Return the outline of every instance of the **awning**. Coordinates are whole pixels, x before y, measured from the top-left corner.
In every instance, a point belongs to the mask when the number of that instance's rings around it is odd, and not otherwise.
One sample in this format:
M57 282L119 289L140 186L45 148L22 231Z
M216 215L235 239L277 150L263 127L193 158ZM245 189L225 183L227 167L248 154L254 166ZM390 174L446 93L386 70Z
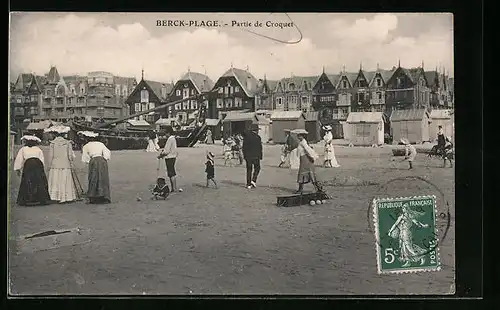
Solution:
M420 120L424 119L424 118L427 113L425 109L407 109L405 110L393 110L390 119L391 122L398 121L405 121Z
M304 116L303 112L301 111L278 111L271 114L271 120L298 120L299 118Z
M383 121L383 113L381 112L350 112L347 118L347 122L350 123L378 123Z
M178 123L178 122L177 118L160 118L154 123L157 125L172 125L172 123Z
M147 122L144 120L129 120L126 122L132 126L139 127L150 127L151 125Z
M216 126L220 123L220 119L207 119L209 118L205 119L205 124L208 126Z
M251 112L246 112L248 113L231 113L226 116L223 121L224 122L247 121L252 121L256 120L256 116L255 113Z

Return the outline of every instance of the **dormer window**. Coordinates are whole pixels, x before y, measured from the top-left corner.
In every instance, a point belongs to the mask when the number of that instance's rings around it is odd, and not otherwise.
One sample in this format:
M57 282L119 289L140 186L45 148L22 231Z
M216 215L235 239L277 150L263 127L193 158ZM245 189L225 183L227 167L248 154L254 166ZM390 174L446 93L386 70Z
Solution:
M381 84L381 80L382 79L378 78L377 77L376 82L377 87L381 87L382 83Z
M181 90L177 89L176 92L176 96L181 96Z
M149 93L147 89L145 88L144 87L141 91L141 103L145 103L149 102Z
M291 91L295 90L295 84L294 83L290 83L289 86L289 90Z
M166 98L167 96L167 90L165 85L162 85L161 90L161 94L162 98Z
M309 88L307 82L308 81L304 81L303 85L304 83L304 90L308 90Z
M342 84L343 89L344 88L347 88L347 81L344 80Z
M234 90L235 92L239 92L240 91L240 87L239 86L235 86Z
M57 90L57 95L60 96L64 96L65 92L64 88L63 86L59 86Z

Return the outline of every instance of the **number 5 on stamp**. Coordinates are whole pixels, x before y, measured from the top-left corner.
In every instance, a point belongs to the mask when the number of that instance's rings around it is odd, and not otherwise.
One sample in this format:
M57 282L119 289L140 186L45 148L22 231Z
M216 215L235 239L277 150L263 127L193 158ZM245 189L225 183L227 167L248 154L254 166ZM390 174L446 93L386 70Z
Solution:
M436 196L420 196L415 197L392 198L374 199L373 203L378 273L383 274L428 271L440 271L440 264L436 222Z

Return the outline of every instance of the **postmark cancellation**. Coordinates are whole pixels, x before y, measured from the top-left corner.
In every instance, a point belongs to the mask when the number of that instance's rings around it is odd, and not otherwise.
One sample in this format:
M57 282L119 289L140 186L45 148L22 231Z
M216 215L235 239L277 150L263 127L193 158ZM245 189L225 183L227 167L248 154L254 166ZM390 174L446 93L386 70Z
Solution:
M377 261L378 274L410 273L414 272L439 271L441 267L439 253L436 219L436 196L414 196L412 197L384 198L373 200L373 209L375 230Z

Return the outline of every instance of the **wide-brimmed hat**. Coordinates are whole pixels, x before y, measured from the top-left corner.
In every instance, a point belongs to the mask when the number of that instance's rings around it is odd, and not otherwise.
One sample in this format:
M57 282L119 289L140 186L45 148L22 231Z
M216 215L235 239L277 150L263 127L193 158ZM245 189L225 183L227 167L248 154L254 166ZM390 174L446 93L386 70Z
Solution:
M95 132L89 131L79 131L78 134L88 137L97 137L99 134Z
M41 139L33 135L24 135L21 139L21 141L25 140L38 142L39 144L41 141Z
M44 132L48 133L49 132L59 133L62 134L67 133L70 131L70 127L61 125L55 125L57 126L52 126L44 130Z
M327 126L323 126L323 130L328 131L332 130L332 127L329 125L325 125Z
M401 137L400 142L406 145L410 143L409 142L407 139L403 138L402 139Z
M207 155L208 158L212 159L216 156L211 152L208 152Z
M309 132L304 129L295 129L291 131L292 133L299 134L307 135L308 133Z

